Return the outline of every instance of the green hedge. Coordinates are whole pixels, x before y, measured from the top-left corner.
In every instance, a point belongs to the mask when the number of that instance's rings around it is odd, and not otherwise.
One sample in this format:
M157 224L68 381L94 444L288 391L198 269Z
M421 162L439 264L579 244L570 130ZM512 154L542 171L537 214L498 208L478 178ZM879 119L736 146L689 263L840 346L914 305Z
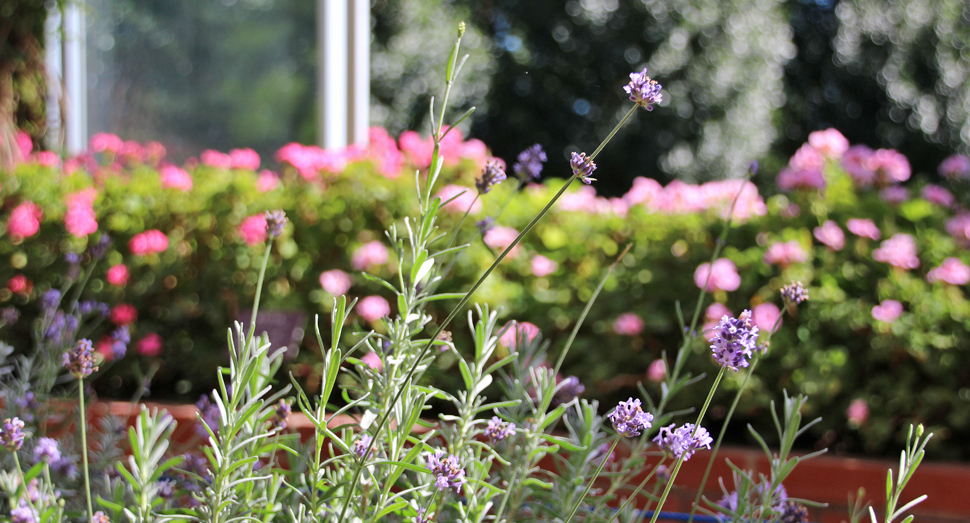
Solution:
M247 246L237 229L245 218L269 209L284 208L290 221L268 273L261 310L296 310L319 316L325 329L333 297L321 288L319 274L337 268L352 274L351 297L388 294L350 268L355 249L378 240L394 216L414 214L414 160L405 161L399 174L381 159L402 155L394 142L379 141L365 151L347 151L335 172L299 170L285 163L277 188L263 192L257 171L190 164L191 191L163 187L157 166L103 151L57 167L28 162L0 175L1 222L9 225L12 209L29 200L43 209L39 232L20 240L6 231L0 246L0 283L25 277L32 289L10 283L0 291L0 307L17 307L22 319L0 331L1 340L27 352L44 291L65 286L71 277L64 253L83 252L106 233L113 239L104 261L93 264L86 253L81 265L92 271L82 299L131 304L139 311L127 357L102 363L104 374L94 385L103 396L126 396L141 388L141 374L155 369L150 392L154 398L192 400L213 387L212 369L225 361L226 327L251 305L262 244ZM885 203L878 190L857 188L836 161L825 164L826 187L761 198L749 191L737 210L748 215L731 229L721 256L734 262L741 280L735 291L715 291L711 297L735 314L767 302L781 305L777 290L793 279L803 281L812 298L784 320L738 411L747 422L766 423L758 409L786 389L810 395L807 416L824 416L813 432L817 440L836 449L883 453L901 445L901 429L918 420L935 433L933 453L950 457L970 457L964 442L970 434L970 379L967 329L970 312L964 286L927 281L927 274L949 257L970 259L945 226L959 212L915 196L900 204ZM479 290L472 301L502 306L504 317L535 323L556 349L563 343L606 268L628 243L633 246L591 310L563 370L584 382L587 395L612 401L636 394L638 380L654 395L658 392L646 371L663 353L679 346L683 328L675 313L678 300L689 320L699 294L694 269L710 260L730 199L740 182L717 182L698 187L675 183L661 191L644 178L622 199L597 198L588 186L575 187ZM472 244L459 258L444 286L457 293L467 289L494 257L475 222L493 216L497 226L521 230L562 185L554 178L519 189L512 178L481 197L483 208L462 221L462 212L447 213L443 231L462 223L458 241ZM78 238L67 232L64 221L69 195L93 187L98 233ZM873 251L897 232L914 235L920 266L907 271L873 259ZM471 188L484 159L480 143L454 148L455 162L442 173L442 182ZM319 355L309 334L289 369L312 390ZM128 245L138 232L161 230L170 242L164 253L137 256ZM795 241L807 256L784 267L764 262L772 244ZM844 232L844 248L835 251L813 238L813 229L829 219ZM871 218L882 233L879 242L859 237L845 229L851 218ZM888 298L901 302L904 312L891 323L874 319L873 308ZM714 417L722 414L745 373L738 373L715 399ZM140 355L136 346L149 333L161 335L164 348L159 356ZM108 284L105 271L118 263L128 266L131 278L124 287ZM624 313L635 313L644 327L616 333L614 321ZM533 256L541 254L558 265L550 275L533 275ZM699 336L690 368L706 368L710 351ZM456 375L445 356L435 377L447 388ZM97 340L115 328L107 319L86 336ZM451 329L460 348L466 329L461 315ZM544 172L554 175L568 169L565 160L553 159ZM697 406L703 399L686 392L675 407ZM393 260L369 270L386 278L394 266ZM405 159L421 158L417 147L402 142ZM361 330L383 326L357 318ZM610 177L610 166L602 165L596 175ZM448 313L448 304L438 304L437 318Z

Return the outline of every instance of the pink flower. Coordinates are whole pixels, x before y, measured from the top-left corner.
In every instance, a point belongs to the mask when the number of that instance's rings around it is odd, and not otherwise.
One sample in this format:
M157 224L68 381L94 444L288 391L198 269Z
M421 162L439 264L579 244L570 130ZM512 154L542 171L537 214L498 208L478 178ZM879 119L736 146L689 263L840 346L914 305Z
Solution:
M841 250L844 246L845 240L845 235L841 228L832 220L827 220L819 227L814 228L813 233L814 237L820 242L824 244L832 250L837 251Z
M879 248L873 251L872 255L875 260L905 269L916 269L920 264L917 254L917 248L914 238L910 235L902 233L898 233L889 239L882 242Z
M69 233L76 237L84 237L98 230L98 225L95 212L93 208L93 203L97 195L96 189L90 188L72 194L67 197L67 208L64 219L66 228Z
M390 306L387 300L380 296L376 295L372 295L364 298L359 301L357 305L357 312L365 321L372 322L376 321L390 314Z
M7 287L12 293L17 294L25 295L30 293L33 286L31 281L26 278L23 274L17 274L8 280Z
M135 324L138 315L137 310L132 304L122 303L111 308L110 313L110 318L112 322L119 326Z
M752 322L763 332L775 332L773 328L781 316L781 311L774 303L766 302L755 307L752 312ZM781 324L779 321L779 328Z
M613 324L613 329L616 334L624 336L637 336L641 334L644 326L643 320L638 316L631 312L626 312L617 317Z
M442 202L446 202L442 208L448 211L458 213L463 213L467 211L471 214L476 214L480 212L482 208L481 198L477 198L477 192L466 187L451 184L443 187L436 195Z
M379 241L371 241L357 248L352 255L351 264L352 268L357 271L364 271L376 266L381 266L388 262L389 258L389 250Z
M368 134L368 156L377 163L379 173L386 178L393 179L400 176L404 160L404 155L398 148L396 141L387 132L384 128L378 127L370 127Z
M909 199L909 190L901 186L890 186L880 190L880 197L886 202L892 205L901 203Z
M960 154L955 154L942 161L939 167L939 174L945 178L952 179L961 179L970 178L970 157Z
M114 154L118 153L123 148L123 141L116 135L109 133L96 133L89 139L89 149L94 152L108 152Z
M157 229L151 229L135 235L129 242L129 249L134 255L142 256L157 253L161 253L167 250L169 246L169 241L166 235Z
M267 237L266 224L266 220L263 213L259 213L254 215L249 216L242 220L237 230L240 237L248 246L254 246L265 242Z
M897 319L903 313L903 305L898 301L890 299L881 302L880 304L873 307L871 312L874 319L881 322L889 323Z
M60 162L60 157L55 153L51 151L40 151L33 155L32 158L35 163L41 166L48 167L56 167Z
M383 363L379 355L373 351L370 351L360 359L363 363L375 371L380 372L383 367Z
M554 273L558 268L558 263L544 256L536 254L531 259L531 267L533 275L537 277L544 277Z
M872 149L864 145L857 145L848 149L842 157L842 164L844 168L853 180L857 187L871 187L875 181L875 174L869 165L868 161L873 153Z
M167 153L165 146L161 143L156 141L146 143L145 148L145 154L149 162L156 165L164 159Z
M32 236L38 232L43 213L41 208L36 204L30 201L25 201L12 210L7 225L7 229L12 238L21 239Z
M957 243L965 248L970 248L970 214L965 211L946 221L945 226L946 231L954 238Z
M712 340L715 335L714 329L719 323L722 317L727 316L733 316L730 310L724 305L715 301L705 310L705 321L702 326L702 332L705 338L705 339Z
M849 142L839 131L834 128L828 128L830 129L815 131L809 134L808 143L817 150L825 157L835 159L841 158L844 153L849 149Z
M630 206L643 204L648 205L656 198L662 195L664 191L663 186L654 179L642 177L636 177L633 181L632 187L623 197L624 201Z
M660 359L655 360L648 366L647 375L648 380L657 383L664 381L666 374L666 367L664 361Z
M319 281L323 289L331 295L338 296L346 294L352 286L352 280L349 274L338 269L334 269L320 273Z
M118 152L118 156L130 164L134 164L143 163L145 156L144 148L137 141L124 141L121 148Z
M256 187L259 192L263 193L271 191L275 189L279 186L279 177L275 172L268 170L261 170L257 179Z
M797 240L793 240L786 242L773 244L767 249L763 258L763 262L770 265L776 264L784 268L788 267L792 263L802 263L807 261L808 255Z
M241 169L255 171L259 168L261 161L257 152L249 148L244 148L240 149L231 149L228 155L230 162L229 166L233 169Z
M411 165L420 168L428 167L430 164L434 146L433 141L429 136L427 140L422 139L420 135L414 131L406 131L399 136L400 149Z
M123 264L118 264L109 268L106 274L106 279L109 284L116 286L123 286L128 283L130 276L128 268Z
M777 182L780 189L784 191L790 191L798 189L822 189L827 185L822 172L825 159L823 155L810 144L803 144L790 159L788 166L779 173Z
M527 343L532 342L540 332L540 329L535 325L529 322L523 322L513 321L506 324L508 327L498 340L500 344L510 349L515 349L520 341Z
M502 226L497 226L488 230L485 234L483 240L487 246L496 251L504 251L510 245L511 245L518 235L518 231L513 228ZM508 258L513 258L518 254L520 246L516 245L508 255Z
M875 240L879 240L881 236L880 231L873 221L869 219L857 219L853 218L848 220L847 225L848 230L859 237L863 237Z
M214 167L227 169L231 167L232 163L232 159L228 154L210 149L211 150L204 150L200 155L200 160L202 164Z
M699 288L703 288L708 292L713 292L721 290L726 291L734 291L740 286L741 278L733 261L725 258L719 258L713 262L713 265L709 263L704 263L697 267L694 274L694 282ZM704 283L707 282L706 289Z
M954 196L946 189L937 185L929 184L922 189L921 194L922 198L941 207L950 208L954 203Z
M163 340L159 334L152 332L147 334L136 343L136 349L139 354L148 357L157 357L161 355L163 347Z
M868 168L872 170L876 175L876 182L882 185L889 185L899 183L908 180L911 174L911 168L907 158L902 154L895 150L891 149L878 149L868 159L866 163Z
M846 415L850 424L856 427L860 426L866 422L869 416L869 406L865 399L857 398L852 401L846 411Z
M193 181L191 175L183 169L177 166L170 164L163 165L159 171L162 188L169 188L189 192L193 186Z
M27 158L33 150L33 145L32 140L29 134L23 131L18 130L16 136L16 142L22 159L23 158Z
M970 268L959 259L954 257L947 257L941 265L929 271L927 275L927 281L933 283L937 281L941 281L953 285L964 285L970 282Z

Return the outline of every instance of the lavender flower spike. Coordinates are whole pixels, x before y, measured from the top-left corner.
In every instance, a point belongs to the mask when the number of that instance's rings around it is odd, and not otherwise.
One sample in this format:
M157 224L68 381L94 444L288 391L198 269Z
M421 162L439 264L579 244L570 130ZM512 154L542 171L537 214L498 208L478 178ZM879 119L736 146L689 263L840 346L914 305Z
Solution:
M452 487L458 494L462 485L466 482L464 469L460 464L457 456L449 455L444 459L440 459L445 455L443 451L438 450L434 454L427 457L427 467L430 472L437 476L433 485L442 491Z
M661 85L647 76L647 69L646 67L639 73L631 73L628 85L624 86L624 91L630 95L630 100L650 111L653 109L652 104L662 103Z
M93 346L91 341L86 339L80 339L74 348L64 353L62 362L64 367L72 374L79 379L85 378L98 369L93 363Z
M595 163L583 153L572 152L570 162L574 175L578 175L582 181L584 183L588 185L597 179L591 178L592 173L595 171L596 167Z
M487 161L483 169L481 178L476 179L476 187L481 195L489 192L493 185L497 185L507 179L504 162L500 159L492 158Z
M56 462L61 459L61 455L58 442L52 438L44 437L39 438L33 451L33 455L36 462L44 462L51 463Z
M21 448L23 444L25 436L23 430L25 424L21 419L14 417L5 419L0 429L0 446L2 446L11 452L15 452Z
M513 166L513 170L516 175L523 183L531 180L535 180L539 178L544 164L547 160L547 156L540 144L534 144L521 152L517 158L517 162Z
M514 436L516 433L516 427L514 423L504 422L496 416L493 416L488 422L484 434L491 442L495 443L501 441L510 436Z
M266 222L266 232L271 240L280 236L287 221L287 219L284 211L280 209L270 211L266 211L264 215Z
M714 359L723 367L737 372L739 368L749 366L748 362L757 346L757 340L759 332L758 327L752 325L751 318L752 312L746 309L737 319L724 315L714 331L711 347Z
M621 435L628 437L638 436L645 430L652 426L653 416L652 414L644 412L641 407L641 400L630 398L625 402L621 401L609 416L611 422L615 430Z
M781 289L781 296L786 306L790 310L802 302L808 300L809 296L807 292L804 288L802 282L798 281L793 281Z
M370 435L366 434L362 434L354 443L354 452L359 458L363 458L365 453L370 446L373 439ZM371 448L367 456L373 454L373 448Z
M661 428L658 435L653 441L676 458L683 456L684 461L689 460L693 453L701 448L709 449L713 440L707 430L703 428L687 422L684 426L678 427L674 424Z

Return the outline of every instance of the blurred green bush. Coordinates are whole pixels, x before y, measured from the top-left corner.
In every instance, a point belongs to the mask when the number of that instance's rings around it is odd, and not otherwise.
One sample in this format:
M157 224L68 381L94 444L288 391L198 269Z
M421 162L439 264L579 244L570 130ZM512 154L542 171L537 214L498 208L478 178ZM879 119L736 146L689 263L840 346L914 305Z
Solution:
M71 281L65 253L82 253L104 233L113 239L106 258L94 268L81 299L134 305L138 312L127 357L102 363L103 373L93 386L105 397L125 397L143 387L142 376L152 369L151 397L192 401L213 386L214 366L226 363L226 328L252 305L257 266L265 244L248 245L241 226L246 218L279 207L291 220L272 255L260 311L302 311L319 317L325 333L333 296L321 287L320 273L338 268L351 275L350 297L391 296L352 268L355 250L375 240L388 245L381 231L416 208L413 172L422 165L421 148L409 137L410 146L380 139L367 149L334 153L328 168L306 170L284 163L280 174L190 162L191 191L163 186L156 160L135 161L105 150L49 167L32 160L0 175L1 221L7 229L0 244L0 307L15 307L22 313L18 323L0 330L2 340L26 352L42 294ZM900 445L903 427L919 421L935 433L933 454L949 457L970 458L965 442L970 433L970 308L965 287L926 277L947 258L969 259L962 245L945 228L963 212L916 196L888 204L877 189L859 189L837 161L826 160L826 188L780 193L763 200L748 183L721 256L735 263L740 280L735 290L715 290L712 299L736 314L767 302L781 306L778 290L792 279L804 282L812 298L784 320L740 405L740 416L764 432L763 406L786 390L809 394L806 416L825 418L812 432L819 446L883 454ZM563 370L584 382L587 395L610 401L636 394L638 381L653 395L659 390L646 371L664 352L675 350L683 336L675 305L679 303L689 321L699 293L694 269L709 261L731 200L742 183L736 180L693 186L674 181L665 188L641 178L624 198L602 199L588 186L573 188L479 290L472 300L503 307L504 317L536 324L555 349L563 343L603 273L627 243L633 244L584 324ZM502 244L503 227L521 230L561 186L561 179L521 187L512 178L481 197L482 208L463 221L460 210L442 210L442 230L463 224L457 240L471 245L458 259L442 290L460 292L468 288L494 258L492 248ZM468 187L470 196L487 151L478 141L459 142L440 184ZM93 187L98 233L78 238L65 231L68 196ZM908 270L875 260L872 253L898 232L915 237L919 266ZM22 239L11 233L11 212L28 200L42 209L39 231ZM319 354L309 333L289 369L312 390ZM158 254L135 255L129 243L138 232L160 229L170 241L167 249ZM715 426L745 374L731 375L711 411ZM844 233L840 250L821 242L813 231L829 219ZM879 241L860 237L846 229L849 219L871 219L882 234ZM699 335L688 368L712 374L709 350ZM890 298L903 304L902 314L890 322L875 319L873 309ZM781 242L794 242L804 252L773 263L765 253ZM138 349L139 340L152 332L161 336L164 350L156 357ZM125 285L109 284L105 271L123 263L131 274ZM445 388L457 377L445 355L435 376ZM675 407L698 406L706 386L680 396ZM367 267L370 272L387 278L395 268L392 248L390 261ZM450 327L459 348L466 345L463 315ZM115 328L108 317L93 333L78 333L97 340ZM483 235L477 221L492 216L496 227ZM383 327L358 316L360 330ZM438 303L436 317L444 318L450 305ZM546 173L569 169L553 163ZM609 166L601 166L598 176L609 176Z

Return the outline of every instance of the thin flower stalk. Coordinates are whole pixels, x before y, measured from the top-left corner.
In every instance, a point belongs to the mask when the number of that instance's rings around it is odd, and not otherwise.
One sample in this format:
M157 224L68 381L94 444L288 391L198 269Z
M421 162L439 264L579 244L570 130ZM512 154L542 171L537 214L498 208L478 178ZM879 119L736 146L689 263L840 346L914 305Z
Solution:
M579 508L592 487L593 482L599 475L615 449L621 437L618 433L614 438L608 451L605 453L602 461L586 485L585 489L574 505L570 512L564 520L563 523L569 523Z

